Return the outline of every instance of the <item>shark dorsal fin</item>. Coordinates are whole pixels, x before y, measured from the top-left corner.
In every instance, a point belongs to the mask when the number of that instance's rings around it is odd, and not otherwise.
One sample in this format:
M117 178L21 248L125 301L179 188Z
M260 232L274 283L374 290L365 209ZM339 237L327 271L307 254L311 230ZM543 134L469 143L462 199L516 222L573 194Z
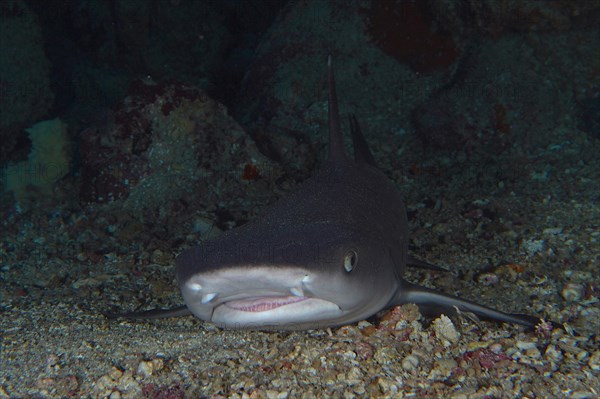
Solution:
M331 55L328 56L328 89L329 93L328 104L329 126L329 151L328 160L334 163L342 163L347 161L347 157L345 153L342 133L340 124L340 120L334 75Z
M343 163L349 160L345 153L343 139L343 135L341 129L335 81L331 55L328 56L328 82L329 98L328 102L329 124L329 160L334 163ZM349 117L349 122L354 150L354 158L357 163L365 163L376 167L375 160L361 131L357 119L352 113Z

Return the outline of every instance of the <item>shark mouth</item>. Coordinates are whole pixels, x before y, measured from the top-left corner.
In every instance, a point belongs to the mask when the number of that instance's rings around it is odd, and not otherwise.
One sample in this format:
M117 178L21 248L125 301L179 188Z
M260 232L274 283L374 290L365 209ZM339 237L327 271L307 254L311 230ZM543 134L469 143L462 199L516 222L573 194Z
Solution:
M250 299L230 301L225 303L224 305L235 310L246 312L261 312L268 311L287 305L307 300L309 298L296 296L274 296L270 297L265 297Z
M251 268L232 268L220 270L213 273L198 274L190 278L182 284L182 293L188 309L199 318L227 328L268 329L281 329L286 330L329 325L328 321L338 319L343 313L340 307L330 299L321 298L312 285L314 279L320 277L312 275L307 271L299 268L289 267L255 266Z

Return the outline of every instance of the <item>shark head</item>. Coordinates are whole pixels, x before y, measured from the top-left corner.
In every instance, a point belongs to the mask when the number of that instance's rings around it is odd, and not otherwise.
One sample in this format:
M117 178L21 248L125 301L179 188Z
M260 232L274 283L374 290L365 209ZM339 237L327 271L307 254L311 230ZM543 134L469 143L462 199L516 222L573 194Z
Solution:
M353 232L334 225L309 224L291 229L284 225L259 238L253 234L260 226L235 229L214 240L208 241L181 254L177 260L177 277L186 306L196 316L223 328L268 329L289 330L326 327L345 324L368 317L386 305L395 291L395 277L386 272L390 259L386 259L386 250L378 243L370 243L359 237L359 232ZM380 295L386 291L391 295Z

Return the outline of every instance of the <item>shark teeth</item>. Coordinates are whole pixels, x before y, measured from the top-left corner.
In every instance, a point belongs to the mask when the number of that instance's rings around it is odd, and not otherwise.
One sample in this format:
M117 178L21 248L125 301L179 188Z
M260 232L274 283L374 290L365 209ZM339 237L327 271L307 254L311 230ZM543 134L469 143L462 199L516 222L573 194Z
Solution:
M290 288L290 291L292 295L299 297L305 297L304 288L304 284L308 283L311 279L309 275L305 275L299 283L295 286Z
M296 286L289 289L292 295L299 297L304 297L304 294L302 286Z
M205 304L213 300L217 295L217 293L208 293L203 295L201 300L202 304Z
M189 289L195 292L199 292L202 291L203 288L201 284L194 282L188 282L187 285Z
M226 303L226 306L233 309L245 312L257 313L260 312L267 312L280 307L300 302L307 300L307 298L301 298L293 296L284 297L278 296L273 297L264 297L231 301Z

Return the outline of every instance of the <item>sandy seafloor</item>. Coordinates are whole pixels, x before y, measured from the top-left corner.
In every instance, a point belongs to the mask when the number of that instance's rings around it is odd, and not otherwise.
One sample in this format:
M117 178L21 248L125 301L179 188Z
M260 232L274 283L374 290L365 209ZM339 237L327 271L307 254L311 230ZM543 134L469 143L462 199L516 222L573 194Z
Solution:
M540 149L532 156L519 155L519 151L508 151L493 164L468 164L435 172L422 171L411 176L391 175L406 197L412 234L411 247L418 256L451 269L451 273L409 271L409 279L504 310L538 315L566 326L566 330L540 327L537 332L527 332L520 326L473 321L464 315L432 320L422 318L413 305L406 305L369 321L330 330L287 332L224 331L191 317L145 321L107 320L101 312L123 308L127 310L179 304L181 300L173 278L174 253L157 249L149 253L138 243L125 244L111 232L109 221L84 217L80 211L60 209L51 215L35 213L4 219L2 249L0 398L352 398L356 397L435 398L595 398L600 392L600 320L598 274L600 247L599 212L600 141L580 132L567 132L570 140ZM81 248L95 240L115 249L96 258ZM146 259L145 266L137 268L133 259ZM380 157L378 144L374 145L375 154Z

